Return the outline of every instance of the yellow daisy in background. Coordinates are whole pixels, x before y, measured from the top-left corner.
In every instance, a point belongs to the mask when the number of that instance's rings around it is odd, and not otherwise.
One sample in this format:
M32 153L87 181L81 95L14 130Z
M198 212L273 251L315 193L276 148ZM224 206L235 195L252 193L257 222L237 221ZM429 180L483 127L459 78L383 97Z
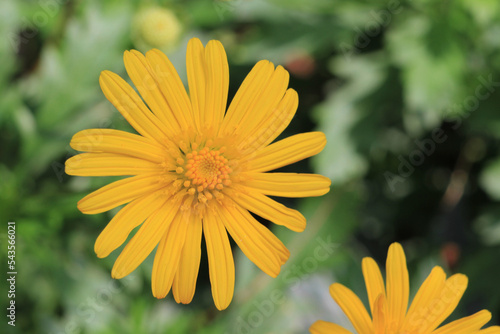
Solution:
M362 268L368 295L371 313L371 318L361 301L352 291L341 284L335 283L330 286L330 294L342 309L353 325L358 334L470 334L474 333L483 334L500 334L500 326L495 326L480 330L491 318L491 313L486 310L479 311L473 315L451 322L441 327L437 328L453 311L457 306L467 286L468 281L467 277L461 274L456 274L446 279L446 275L441 267L435 266L418 291L408 310L409 294L409 278L404 251L399 243L393 243L389 248L386 265L386 286L378 266L372 258L364 258L362 262ZM318 321L310 327L310 334L347 334L352 333L338 325L324 321Z
M111 129L88 129L73 135L70 145L76 150L86 152L66 160L66 174L82 176L131 175L99 189L78 201L78 209L85 214L97 214L126 204L113 218L99 236L95 244L97 257L106 257L123 243L134 228L141 226L118 257L112 270L112 278L121 278L131 273L157 246L152 273L152 292L155 297L164 298L172 288L177 303L188 303L193 299L200 262L202 233L206 241L213 298L217 308L222 311L231 303L234 289L234 263L227 232L251 261L270 276L276 277L290 253L280 240L252 216L250 212L297 232L303 231L307 220L297 211L286 207L267 196L302 197L323 195L329 191L330 180L322 175L267 172L320 153L327 142L322 132L303 133L272 143L291 121L298 106L298 95L293 89L288 89L289 73L283 68L264 60L257 63L246 78L226 111L229 78L227 58L222 43L212 40L205 47L194 37L187 46L187 70L190 96L169 59L159 50L151 50L144 55L134 50L125 52L124 60L127 73L144 100L120 76L108 71L101 72L100 83L103 93L140 135Z

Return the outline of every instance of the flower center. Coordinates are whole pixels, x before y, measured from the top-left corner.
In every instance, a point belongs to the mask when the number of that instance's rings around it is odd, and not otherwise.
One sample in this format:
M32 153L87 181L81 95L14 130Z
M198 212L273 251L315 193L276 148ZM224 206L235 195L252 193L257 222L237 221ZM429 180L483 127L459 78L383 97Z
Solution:
M185 159L178 158L176 171L179 176L183 186L189 195L197 196L198 202L204 203L208 200L215 198L221 199L223 196L220 192L224 187L231 185L230 175L232 170L229 166L229 160L223 156L224 148L218 149L211 149L209 144L200 150L196 150L198 145L193 145L191 152L185 154Z

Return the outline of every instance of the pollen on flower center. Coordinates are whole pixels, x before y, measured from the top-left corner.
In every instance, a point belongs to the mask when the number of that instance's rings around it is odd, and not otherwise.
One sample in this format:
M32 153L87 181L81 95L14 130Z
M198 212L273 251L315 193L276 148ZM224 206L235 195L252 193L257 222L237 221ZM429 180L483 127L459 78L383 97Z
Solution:
M210 148L209 142L203 149L199 150L196 144L192 145L190 152L185 154L185 159L178 158L176 171L179 176L183 186L190 195L196 196L199 202L203 203L215 197L220 199L224 196L219 192L225 187L231 185L230 175L233 171L229 166L229 160L223 155L224 148L218 149Z

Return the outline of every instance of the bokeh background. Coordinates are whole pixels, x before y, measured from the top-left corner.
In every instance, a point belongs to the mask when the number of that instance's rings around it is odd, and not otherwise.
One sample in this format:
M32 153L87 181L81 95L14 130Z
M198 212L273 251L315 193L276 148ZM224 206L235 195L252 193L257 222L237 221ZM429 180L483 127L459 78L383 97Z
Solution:
M401 0L275 0L153 1L1 0L0 5L0 203L2 273L7 271L7 221L16 221L17 243L16 327L7 326L4 314L0 325L1 333L170 333L304 333L318 318L351 327L327 291L331 282L342 282L367 301L361 270L361 258L371 255L383 266L390 242L401 241L406 251L413 294L434 265L441 265L449 274L460 272L470 277L469 288L450 320L486 308L493 312L492 325L500 321L500 297L500 3L496 0L459 0L455 1ZM109 273L119 251L104 259L95 258L93 242L115 212L86 216L76 209L76 201L112 179L69 177L64 172L64 161L75 153L68 145L72 135L82 129L100 127L130 130L129 126L100 92L98 81L100 70L112 70L126 78L122 57L123 51L132 48L146 51L154 46L165 51L185 79L185 49L190 37L221 40L227 51L230 68L230 99L254 64L263 58L284 66L291 74L290 86L299 91L299 111L283 136L314 130L325 131L329 143L320 155L288 167L286 171L322 173L333 179L330 194L319 198L280 201L303 212L309 223L304 233L294 233L280 227L271 227L290 249L291 257L276 280L266 276L235 248L236 286L234 301L225 312L216 311L212 301L206 261L203 257L195 299L189 306L175 304L170 294L165 300L155 300L150 291L152 256L125 280L113 281ZM6 279L0 280L2 309L7 306Z

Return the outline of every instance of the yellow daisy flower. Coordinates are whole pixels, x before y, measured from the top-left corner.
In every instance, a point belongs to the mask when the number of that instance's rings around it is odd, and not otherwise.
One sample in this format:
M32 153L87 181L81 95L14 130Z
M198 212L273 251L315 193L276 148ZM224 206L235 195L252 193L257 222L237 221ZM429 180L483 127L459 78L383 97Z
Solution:
M457 306L468 284L467 276L460 274L456 274L446 279L446 275L441 267L435 266L418 291L408 310L409 294L409 279L405 255L403 249L399 243L393 243L389 248L386 265L386 286L384 282L379 267L372 258L364 258L362 262L362 268L368 295L371 313L371 318L361 301L352 291L341 284L335 283L330 286L330 293L335 300L350 320L358 334L495 334L500 334L500 326L495 326L480 330L491 318L491 313L486 310L479 311L473 315L451 322L441 327L437 328L452 312ZM348 334L352 332L338 325L324 321L318 321L310 327L310 334Z
M267 172L320 153L327 142L322 132L303 133L272 143L289 124L298 106L297 92L288 88L289 74L284 68L264 60L257 63L246 78L226 111L229 80L229 72L226 54L220 42L211 40L205 48L195 37L188 42L187 55L188 95L179 76L168 58L159 50L151 50L144 55L134 50L125 52L124 61L127 72L143 99L120 76L108 71L101 72L100 83L103 93L140 135L111 129L88 129L73 135L70 145L76 150L86 152L66 160L66 173L71 175L92 176L127 175L131 177L114 182L91 193L78 202L78 209L85 214L98 214L127 203L112 219L95 242L95 252L99 258L106 257L123 243L134 228L141 226L117 258L112 270L112 278L121 278L131 273L157 246L152 273L152 294L162 299L172 290L177 303L188 303L193 299L200 262L202 231L206 241L213 298L217 308L222 311L231 303L234 287L234 263L227 231L250 260L271 277L276 277L290 253L280 240L252 216L250 212L297 232L304 230L307 222L300 212L286 207L267 196L302 197L323 195L329 191L330 180L322 175Z

